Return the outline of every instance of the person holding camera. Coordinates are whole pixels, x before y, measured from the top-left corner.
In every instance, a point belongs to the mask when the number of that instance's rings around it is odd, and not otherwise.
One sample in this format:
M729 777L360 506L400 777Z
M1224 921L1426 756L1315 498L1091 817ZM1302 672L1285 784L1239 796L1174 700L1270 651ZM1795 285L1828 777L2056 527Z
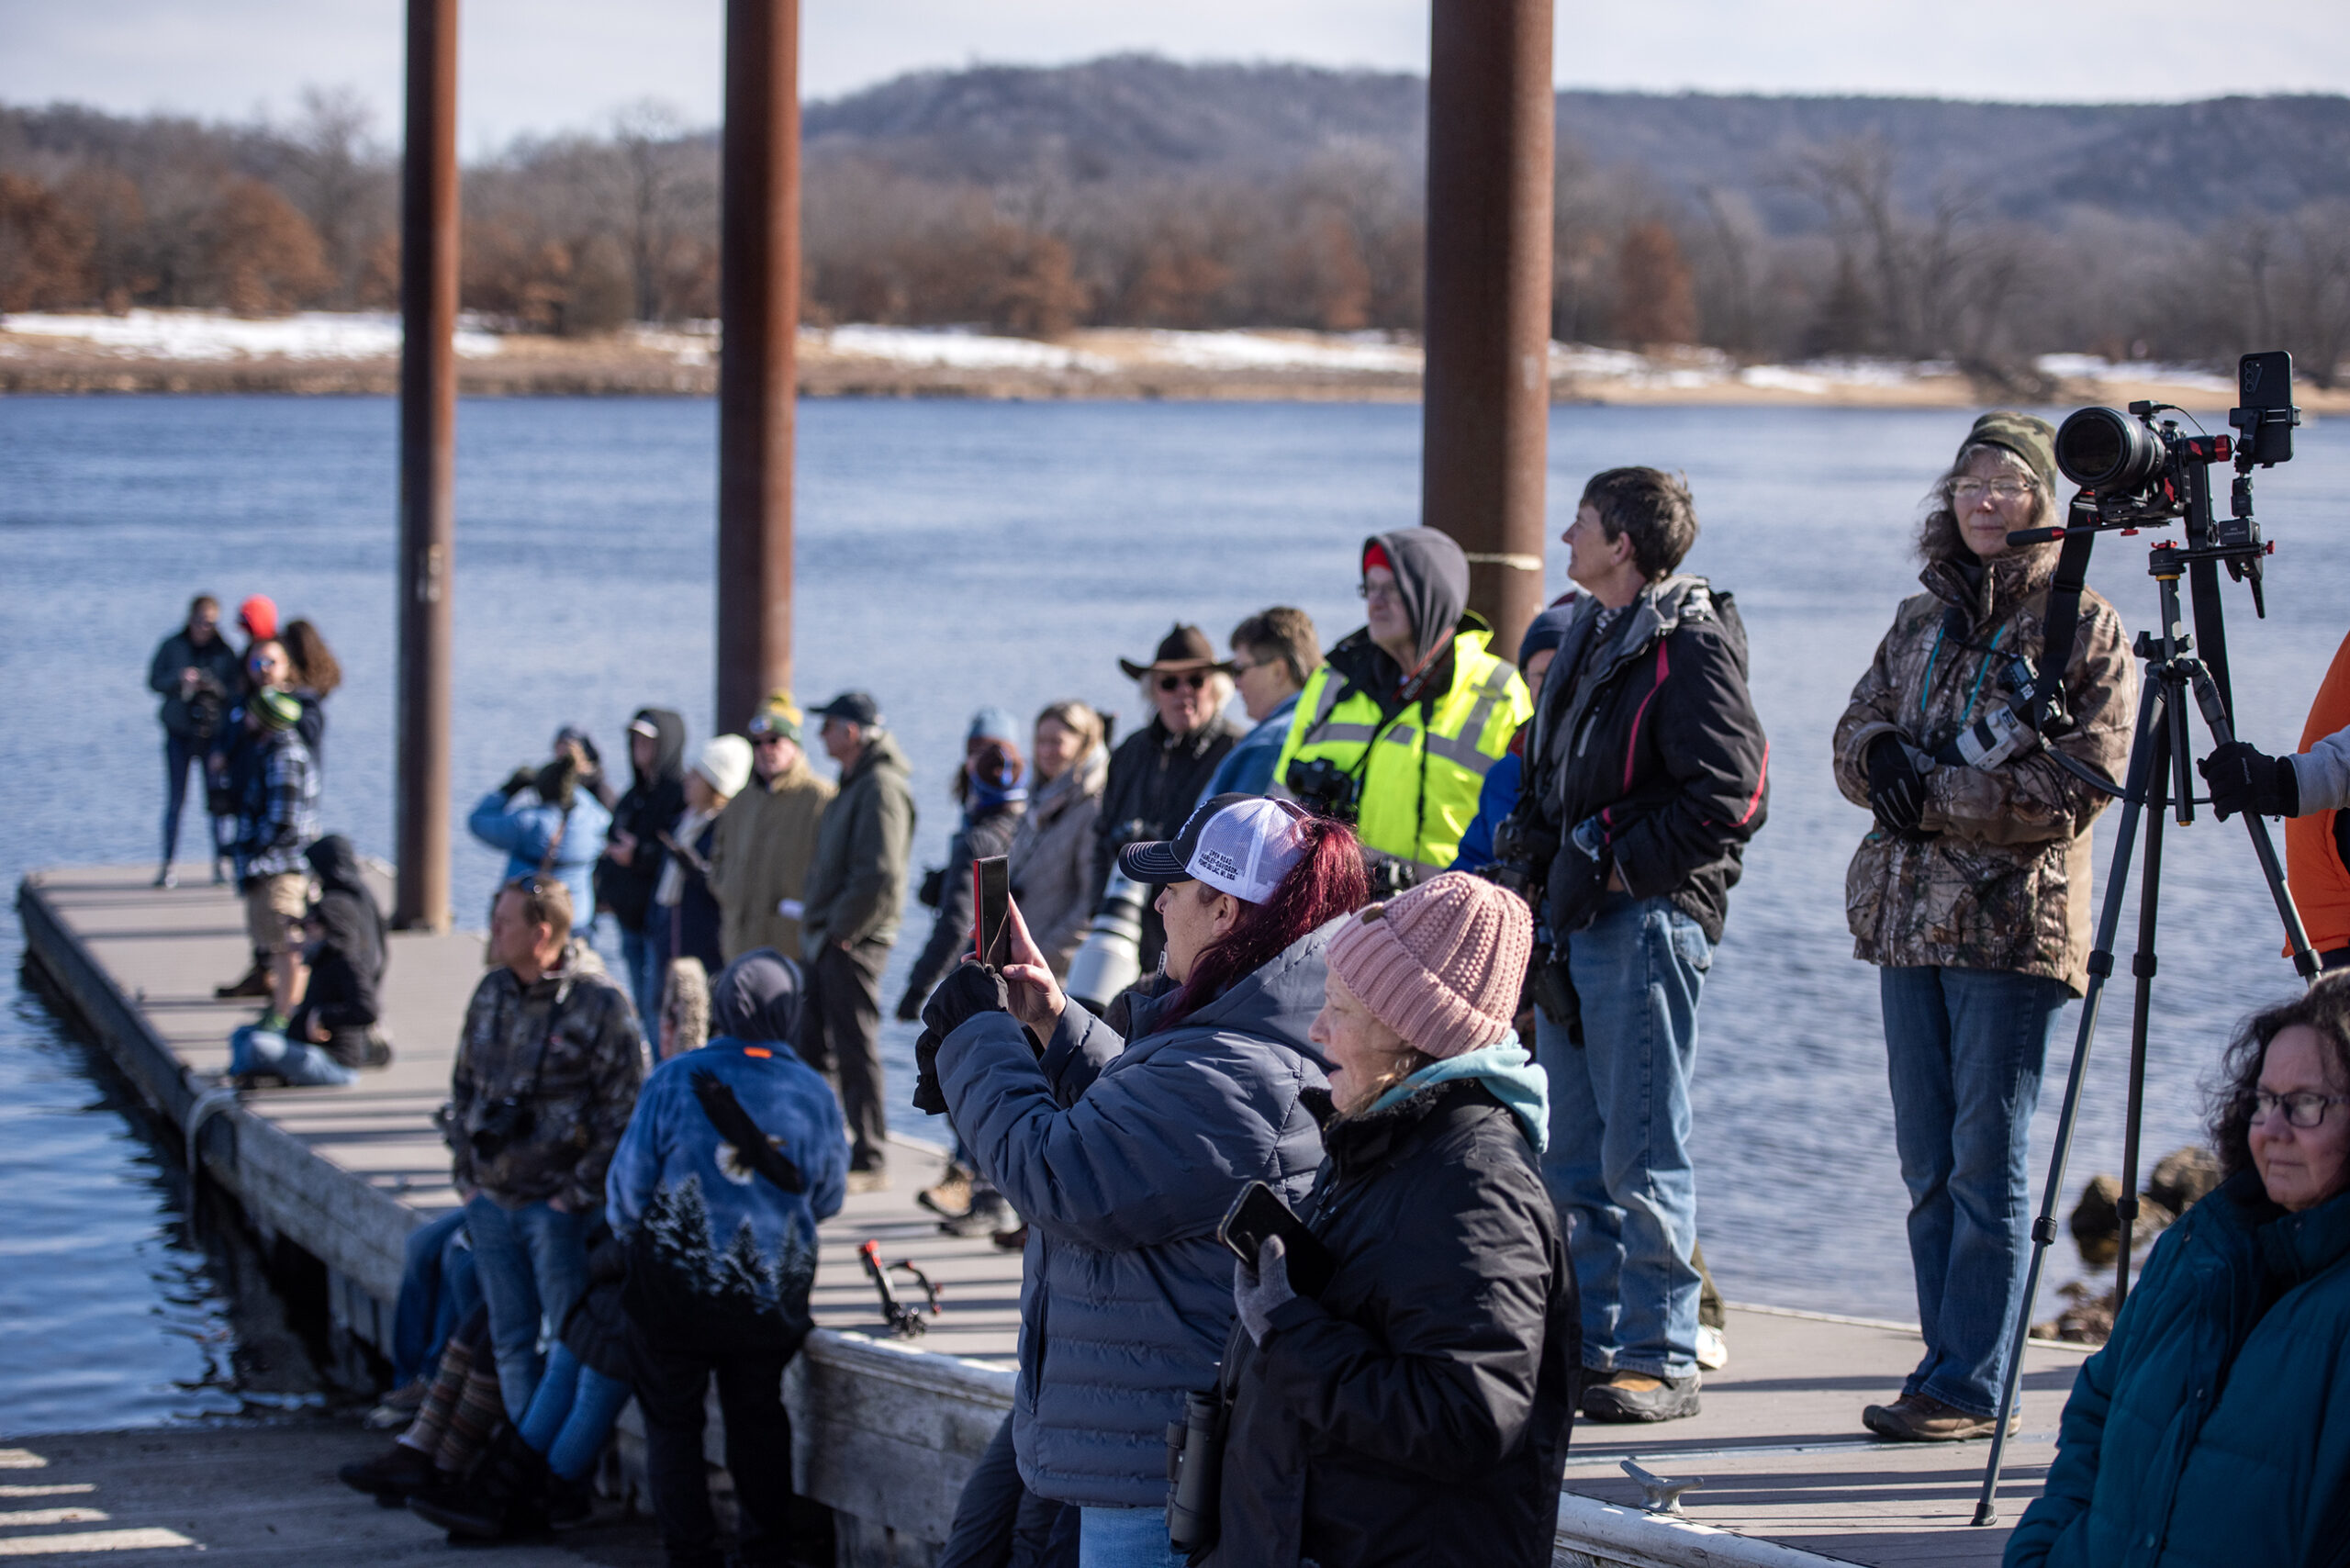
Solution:
M1238 1325L1223 1359L1222 1392L1230 1411L1218 1493L1221 1543L1207 1562L1549 1564L1577 1380L1581 1327L1562 1223L1539 1167L1548 1131L1547 1082L1510 1025L1532 941L1525 901L1484 879L1450 871L1349 918L1328 942L1326 999L1309 1033L1326 1058L1336 1116L1323 1128L1326 1156L1300 1215L1334 1263L1327 1282L1310 1294L1292 1282L1283 1238L1270 1235L1234 1282Z
M2334 974L2246 1021L2224 1054L2207 1132L2224 1180L2160 1235L2106 1342L2077 1372L2042 1493L2023 1513L2007 1544L2008 1568L2121 1568L2124 1564L2282 1564L2333 1568L2350 1561L2350 977Z
M1991 1435L2030 1256L2028 1144L2050 1034L2062 1005L2085 989L2090 939L2091 825L2110 797L2051 755L2110 781L2123 777L2136 717L2137 678L2121 618L2098 594L2080 588L2076 614L2053 586L2059 544L2009 545L2009 534L2057 521L2053 428L2034 416L1999 410L1978 418L1930 495L1918 539L1925 591L1904 600L1834 733L1834 773L1841 790L1875 817L1846 875L1848 918L1858 958L1877 965L1900 1166L1911 1203L1907 1225L1926 1352L1894 1401L1863 1408L1866 1428L1896 1440L1954 1440ZM2062 663L2062 717L2043 736L2024 714L2039 661Z
M1456 541L1435 529L1413 527L1365 540L1358 564L1368 623L1342 640L1306 681L1273 773L1287 793L1352 823L1373 861L1374 890L1397 890L1450 866L1477 812L1483 781L1532 710L1527 688L1513 665L1488 651L1493 629L1467 608L1469 561Z
M1134 1002L1130 1041L1067 1000L1014 910L1010 961L999 971L973 961L952 971L924 1009L916 1105L950 1114L979 1169L1029 1222L1013 1439L1021 1481L1036 1495L1080 1507L1080 1561L1105 1568L1180 1562L1169 1547L1164 1431L1183 1415L1186 1393L1209 1388L1233 1318L1233 1260L1214 1232L1246 1182L1263 1180L1288 1202L1301 1198L1323 1156L1317 1109L1328 1105L1321 1051L1308 1036L1323 1001L1326 942L1366 894L1360 854L1350 831L1288 802L1233 795L1198 808L1173 840L1128 845L1119 869L1136 883L1158 885L1171 992Z
M467 827L476 841L508 855L500 887L527 875L556 878L565 886L584 934L593 921L595 909L594 870L605 849L612 818L599 799L581 783L578 751L560 746L551 760L535 768L520 767L498 788L484 796L468 817Z
M562 881L534 874L509 879L493 903L488 947L492 965L469 1001L451 1074L452 1182L464 1202L480 1288L489 1312L499 1383L509 1418L520 1420L543 1372L539 1344L557 1331L588 1282L585 1239L603 1202L606 1171L632 1113L644 1071L644 1051L632 1004L573 927L571 893Z
M148 688L162 700L159 718L164 731L166 778L162 860L154 886L176 886L173 869L188 775L192 767L199 771L232 695L241 683L238 656L219 633L219 606L216 598L206 593L191 600L185 625L162 640L151 661ZM212 839L213 880L223 881L217 829Z
M2215 814L2221 820L2239 812L2287 818L2285 854L2288 879L2311 946L2327 971L2350 968L2350 636L2339 647L2307 718L2298 755L2271 756L2240 739L2217 748L2199 766L2210 786Z
M1239 739L1240 729L1222 713L1234 690L1227 666L1215 658L1211 642L1197 626L1177 623L1158 644L1149 664L1118 660L1126 678L1137 681L1153 712L1151 721L1112 749L1097 829L1087 907L1099 910L1114 857L1131 844L1162 841L1190 815L1201 800L1201 791ZM1145 906L1137 958L1144 976L1153 973L1163 949L1166 932L1156 907Z
M1600 1421L1660 1421L1698 1413L1701 1274L1695 1261L1696 1210L1689 1123L1699 997L1749 840L1766 816L1768 745L1748 692L1745 632L1731 596L1678 569L1698 532L1686 482L1650 467L1623 467L1594 476L1566 532L1570 577L1583 590L1545 678L1529 741L1513 854L1543 867L1537 892L1551 953L1536 980L1538 1053L1551 1082L1551 1123L1544 1172L1573 1224L1571 1245L1582 1296L1584 1415Z

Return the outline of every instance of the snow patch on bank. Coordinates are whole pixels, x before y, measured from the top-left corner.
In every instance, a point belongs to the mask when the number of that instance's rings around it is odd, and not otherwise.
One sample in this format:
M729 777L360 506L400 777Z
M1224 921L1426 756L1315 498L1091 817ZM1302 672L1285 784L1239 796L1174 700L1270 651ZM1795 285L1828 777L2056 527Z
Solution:
M0 316L0 330L13 335L64 339L138 357L193 361L273 357L304 360L357 360L396 356L402 342L400 317L387 312L304 312L274 319L245 319L223 313L140 308L120 316L23 312ZM492 333L462 325L455 334L455 353L469 359L495 356L502 351L501 340Z
M962 369L1013 369L1056 372L1080 371L1100 374L1114 371L1117 364L1103 357L1048 342L989 335L968 330L848 325L827 329L801 328L800 342L843 358L871 360L907 365Z

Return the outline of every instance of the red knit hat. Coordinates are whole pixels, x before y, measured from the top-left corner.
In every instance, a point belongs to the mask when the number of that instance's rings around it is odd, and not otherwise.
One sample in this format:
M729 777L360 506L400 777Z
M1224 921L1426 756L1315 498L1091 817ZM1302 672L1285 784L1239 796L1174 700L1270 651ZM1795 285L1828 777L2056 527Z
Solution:
M274 601L266 596L256 594L246 599L239 608L239 620L254 641L267 641L275 638L278 630L277 609Z
M1352 918L1326 946L1327 968L1377 1018L1419 1051L1442 1059L1496 1042L1511 1029L1532 946L1531 918L1524 901L1491 882L1464 873L1447 872L1384 903L1371 904Z

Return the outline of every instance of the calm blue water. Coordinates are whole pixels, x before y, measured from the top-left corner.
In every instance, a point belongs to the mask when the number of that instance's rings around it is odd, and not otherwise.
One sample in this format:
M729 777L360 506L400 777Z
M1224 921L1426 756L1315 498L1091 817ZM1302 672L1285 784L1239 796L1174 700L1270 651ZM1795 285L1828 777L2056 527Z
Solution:
M1416 521L1419 416L1413 407L810 402L800 411L798 689L804 702L853 684L878 693L918 767L921 854L936 862L952 822L945 784L970 710L1078 696L1141 717L1114 659L1143 655L1179 616L1216 634L1271 601L1304 606L1331 640L1358 622L1349 563L1363 533ZM1562 408L1553 416L1551 513L1561 526L1589 471L1631 461L1687 470L1706 528L1689 566L1736 593L1751 632L1756 701L1773 739L1773 798L1706 997L1697 1107L1703 1236L1718 1276L1732 1298L1912 1317L1873 971L1849 958L1841 877L1867 817L1835 793L1827 768L1829 731L1914 573L1906 548L1918 498L1967 426L1951 412ZM386 400L0 398L0 683L21 705L0 740L0 873L71 860L142 861L154 854L158 744L145 662L193 592L265 593L325 627L349 674L330 710L327 821L375 853L390 854L395 413ZM456 811L575 722L614 750L627 713L648 702L680 708L705 735L711 697L714 409L701 401L467 401L458 467ZM218 1408L227 1319L196 1257L177 1248L156 1167L37 999L17 991L0 1017L0 1170L11 1204L0 1290L0 1431L127 1425ZM2200 1077L2233 1020L2293 985L2241 830L2206 823L2169 839L2161 1007L2152 1043L2148 1159L2193 1137ZM2262 512L2279 544L2266 624L2230 589L2238 699L2248 734L2289 745L2350 606L2350 425L2305 429L2300 458L2260 480ZM2126 994L2106 1014L2075 1172L2119 1169ZM2137 546L2109 541L2092 577L2136 628L2154 607ZM496 858L461 842L453 876L463 921L494 886ZM911 1032L892 1025L885 1048L909 1088ZM0 922L0 958L19 948L14 921ZM1551 548L1551 590L1563 589L1563 549ZM913 920L899 969L926 927Z

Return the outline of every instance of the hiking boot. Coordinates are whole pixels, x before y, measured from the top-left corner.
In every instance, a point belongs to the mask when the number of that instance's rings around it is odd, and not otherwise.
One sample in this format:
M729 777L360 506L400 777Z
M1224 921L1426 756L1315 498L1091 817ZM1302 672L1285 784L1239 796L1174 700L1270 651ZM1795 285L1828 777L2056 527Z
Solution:
M920 1192L916 1197L917 1204L950 1222L967 1217L971 1211L974 1200L974 1173L958 1163L950 1163L939 1182Z
M255 962L243 977L233 982L215 988L214 994L218 1000L234 1000L268 997L272 991L271 978L268 968L264 963Z
M887 1192L890 1190L890 1180L887 1168L870 1168L861 1170L852 1169L846 1176L846 1193L851 1195Z
M438 1475L430 1456L405 1444L394 1443L386 1452L369 1461L348 1462L338 1469L339 1479L357 1491L374 1495L384 1507L397 1507L410 1495L434 1485Z
M1582 1413L1591 1420L1612 1423L1654 1422L1696 1416L1700 1412L1700 1374L1677 1379L1662 1378L1621 1369L1583 1388L1581 1400Z
M938 1227L943 1234L959 1238L990 1236L1006 1227L1006 1222L1013 1216L1001 1192L990 1190L976 1193L967 1213L957 1218L942 1221Z
M493 1540L542 1534L549 1526L547 1495L550 1473L543 1459L509 1425L500 1428L470 1477L462 1486L408 1495L407 1505L411 1513L447 1532L453 1541L464 1540Z
M1890 1405L1872 1405L1863 1408L1863 1422L1869 1430L1888 1440L1919 1442L1957 1441L1991 1438L1997 1427L1996 1416L1973 1416L1923 1393L1904 1394ZM2012 1438L2020 1431L2020 1411L2010 1415L2007 1434Z

